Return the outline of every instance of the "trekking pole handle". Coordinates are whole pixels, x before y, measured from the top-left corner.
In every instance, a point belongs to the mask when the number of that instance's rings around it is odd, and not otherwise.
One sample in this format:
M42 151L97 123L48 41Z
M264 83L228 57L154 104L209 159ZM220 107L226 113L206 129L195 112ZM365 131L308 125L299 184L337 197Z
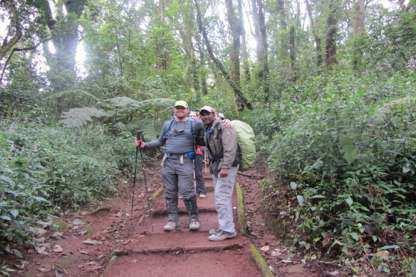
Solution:
M144 140L143 137L143 131L141 130L137 130L136 135L136 139L139 140Z

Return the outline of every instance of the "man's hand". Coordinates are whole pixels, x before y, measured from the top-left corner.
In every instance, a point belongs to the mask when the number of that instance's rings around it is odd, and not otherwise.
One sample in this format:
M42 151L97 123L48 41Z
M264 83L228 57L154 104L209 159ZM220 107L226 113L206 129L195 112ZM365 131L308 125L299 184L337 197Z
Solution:
M231 128L232 126L231 121L228 119L224 119L223 121L222 119L223 126L226 128Z
M221 168L220 173L219 171L219 175L222 179L223 178L228 176L228 169L224 168Z
M195 154L198 155L202 155L200 156L204 155L203 148L203 147L198 145L194 148L196 148L195 150Z
M141 139L137 139L136 137L135 142L136 149L138 146L138 148L143 149L145 148L145 144L143 140Z

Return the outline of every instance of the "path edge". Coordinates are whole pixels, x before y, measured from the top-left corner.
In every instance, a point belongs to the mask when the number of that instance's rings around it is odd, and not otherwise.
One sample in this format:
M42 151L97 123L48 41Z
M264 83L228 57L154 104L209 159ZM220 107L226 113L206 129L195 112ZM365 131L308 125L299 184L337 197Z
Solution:
M245 213L244 195L244 191L238 182L236 183L237 205L237 212L238 220L240 227L240 232L245 236L248 232L248 228ZM271 270L266 260L258 249L254 243L250 243L249 248L251 257L254 261L256 265L262 273L262 277L271 277L275 276Z

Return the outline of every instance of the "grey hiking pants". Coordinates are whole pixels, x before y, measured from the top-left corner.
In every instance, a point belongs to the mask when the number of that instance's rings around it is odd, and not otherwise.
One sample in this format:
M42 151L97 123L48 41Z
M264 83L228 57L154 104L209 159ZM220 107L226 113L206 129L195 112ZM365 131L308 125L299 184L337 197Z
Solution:
M234 186L235 184L238 168L239 167L231 167L228 172L228 176L223 178L218 178L213 175L214 188L215 206L217 212L218 218L218 227L223 231L234 233L235 231L235 227L233 219L232 199Z
M193 183L194 166L193 161L185 156L177 155L171 155L164 159L162 171L162 178L164 183L166 206L169 220L177 222L178 220L178 193L183 196L183 200L189 214L190 218L198 219L198 208L197 208L195 191Z
M196 155L195 157L194 164L196 188L196 193L199 194L207 194L203 176L203 164L204 156L202 155Z

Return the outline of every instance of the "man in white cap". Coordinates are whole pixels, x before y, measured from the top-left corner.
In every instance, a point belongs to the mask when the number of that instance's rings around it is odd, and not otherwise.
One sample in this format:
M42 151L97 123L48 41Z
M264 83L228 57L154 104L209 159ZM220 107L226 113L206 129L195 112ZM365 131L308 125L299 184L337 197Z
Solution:
M162 176L165 189L166 208L168 213L168 220L164 228L165 231L172 231L178 228L178 193L182 196L189 215L189 229L192 231L198 230L200 226L195 190L193 184L194 166L193 161L195 157L195 145L204 145L204 133L203 124L188 117L189 113L188 104L184 101L176 101L174 107L173 113L174 113L173 119L168 120L164 123L160 137L153 141L145 143L141 140L136 140L136 146L145 149L157 147L165 145L165 154L163 160Z
M205 142L208 158L210 165L210 171L212 175L214 184L214 191L215 205L218 216L218 228L210 230L208 239L212 241L216 241L233 238L236 236L235 226L233 220L232 198L234 186L238 169L241 159L241 154L237 142L237 136L236 132L232 126L225 126L223 121L217 117L214 109L209 106L205 106L200 109L200 117L205 126Z

